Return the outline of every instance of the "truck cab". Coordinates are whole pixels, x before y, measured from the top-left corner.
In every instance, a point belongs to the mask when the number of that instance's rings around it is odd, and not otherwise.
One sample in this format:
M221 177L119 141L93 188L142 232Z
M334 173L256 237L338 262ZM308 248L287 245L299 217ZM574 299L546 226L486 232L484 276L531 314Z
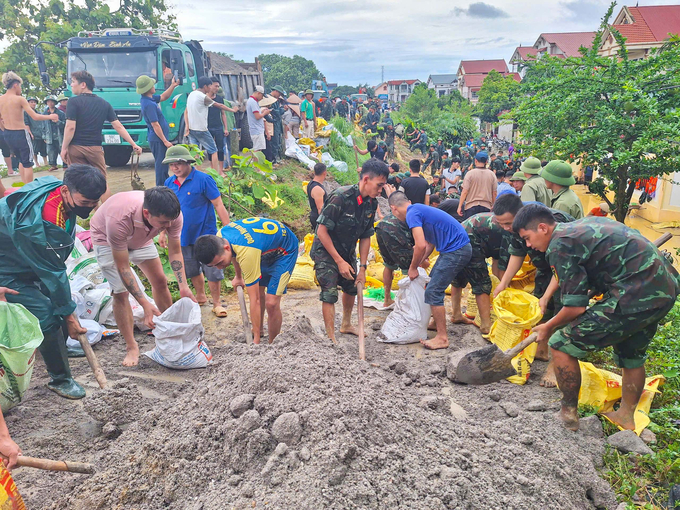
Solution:
M67 47L68 76L79 70L87 70L95 79L94 94L102 97L111 104L120 121L137 144L148 149L147 128L141 113L140 95L136 93L136 80L141 75L148 75L156 80L156 93L160 93L170 85L173 75L179 79L180 85L175 89L171 98L161 103L161 109L170 127L168 140L180 142L184 133L184 114L188 94L197 88L198 78L209 74L210 64L208 56L197 40L184 42L178 33L159 29L141 30L126 28L81 33L57 46ZM104 124L102 139L107 164L111 166L123 166L129 161L132 149L109 124ZM36 56L40 67L42 53L36 45ZM70 87L64 92L67 96L71 95Z

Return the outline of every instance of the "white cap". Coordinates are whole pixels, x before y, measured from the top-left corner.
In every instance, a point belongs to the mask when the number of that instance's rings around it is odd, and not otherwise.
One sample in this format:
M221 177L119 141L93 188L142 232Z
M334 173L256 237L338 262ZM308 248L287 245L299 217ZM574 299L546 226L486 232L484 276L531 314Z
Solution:
M258 92L264 95L265 93L264 87L263 87L259 85L255 87L255 92Z

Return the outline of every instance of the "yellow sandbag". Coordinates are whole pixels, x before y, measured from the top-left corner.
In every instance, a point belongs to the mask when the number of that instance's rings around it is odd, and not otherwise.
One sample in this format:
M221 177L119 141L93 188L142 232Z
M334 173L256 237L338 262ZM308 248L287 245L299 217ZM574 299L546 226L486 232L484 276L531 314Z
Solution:
M504 351L510 349L529 336L531 330L540 320L542 316L539 304L539 299L521 290L507 288L497 296L492 305L497 318L491 329L489 340ZM537 347L536 342L532 344L519 353L512 361L512 365L517 371L519 375L508 377L508 381L517 384L524 385L530 376L530 366L534 359Z
M365 288L380 288L384 287L382 281L367 275L366 278Z
M2 463L0 463L0 509L15 510L26 510L26 506L20 494L10 473Z
M378 263L383 263L383 258L380 252L376 234L374 234L370 239L371 243L371 247L373 251L374 255L374 261Z
M302 188L305 193L306 195L307 193L307 189L309 182L310 181L303 181L302 184Z
M314 263L308 254L304 254L299 256L296 263L288 284L288 288L293 289L313 289L317 287L315 280Z
M321 118L317 117L316 122L316 128L319 129L324 127L328 125L328 122L323 118Z
M585 362L579 362L582 380L579 395L579 404L594 406L600 414L613 411L615 403L622 398L622 377L612 372L596 368L593 364ZM659 375L646 378L644 389L635 413L635 431L638 435L650 424L649 411L655 394L659 392L657 388L665 382L664 376Z
M304 240L304 254L309 255L311 250L312 245L315 237L313 233L309 233L305 235Z
M383 263L379 263L374 261L374 262L368 264L366 272L367 278L370 277L375 280L379 281L382 285L383 281L383 272L385 267ZM398 290L398 281L403 278L402 270L397 270L393 272L392 290Z

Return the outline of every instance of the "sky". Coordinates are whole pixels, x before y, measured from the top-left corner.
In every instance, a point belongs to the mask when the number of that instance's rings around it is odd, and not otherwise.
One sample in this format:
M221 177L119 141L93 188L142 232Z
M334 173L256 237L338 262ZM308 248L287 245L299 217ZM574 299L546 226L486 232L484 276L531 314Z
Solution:
M171 0L183 38L200 40L207 50L222 51L250 63L260 54L277 53L289 56L297 54L312 60L331 83L355 85L359 83L380 84L382 65L385 79L419 79L425 81L430 74L455 73L461 59L509 59L517 45L532 46L541 32L567 32L596 31L609 4L607 0L453 0L261 0L254 2L227 0ZM640 0L639 5L678 4L678 0ZM623 5L635 6L635 0L619 3L614 10L614 17Z

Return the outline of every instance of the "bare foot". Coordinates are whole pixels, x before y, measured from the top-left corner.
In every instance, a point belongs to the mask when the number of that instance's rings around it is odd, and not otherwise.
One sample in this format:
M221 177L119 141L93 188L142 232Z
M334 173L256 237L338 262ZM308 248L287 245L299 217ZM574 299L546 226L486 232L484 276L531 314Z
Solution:
M480 326L479 328L482 335L482 336L486 337L489 335L490 331L490 327L482 327Z
M542 361L549 361L549 351L548 342L541 342L537 344L537 350L535 355L535 359Z
M604 413L604 416L616 425L621 427L625 430L635 430L635 426L634 417L627 414L622 414L620 407L618 410L608 413Z
M395 301L390 298L386 298L383 304L384 307L386 308L392 305L394 302Z
M548 388L553 388L557 386L557 383L554 369L554 365L552 361L550 361L542 378L538 385Z
M127 366L129 367L138 365L139 353L139 347L135 346L134 348L127 348L127 352L125 357L122 363L123 366Z
M435 331L437 330L435 322L433 318L432 318L429 323L427 329L431 331Z
M350 334L356 336L358 336L358 328L354 326L348 325L347 326L341 325L340 330L339 328L340 333L346 334Z
M563 422L564 426L569 430L578 431L579 427L579 419L578 415L577 408L572 408L563 406L559 412L555 415L559 420Z
M444 349L448 348L449 344L448 339L445 337L436 336L429 340L421 340L420 343L426 348L431 350Z
M451 323L454 324L474 324L474 321L464 316L465 315L461 315L459 316L452 316L451 319Z
M208 300L206 295L204 294L197 294L196 297L197 303L201 306L207 303Z

